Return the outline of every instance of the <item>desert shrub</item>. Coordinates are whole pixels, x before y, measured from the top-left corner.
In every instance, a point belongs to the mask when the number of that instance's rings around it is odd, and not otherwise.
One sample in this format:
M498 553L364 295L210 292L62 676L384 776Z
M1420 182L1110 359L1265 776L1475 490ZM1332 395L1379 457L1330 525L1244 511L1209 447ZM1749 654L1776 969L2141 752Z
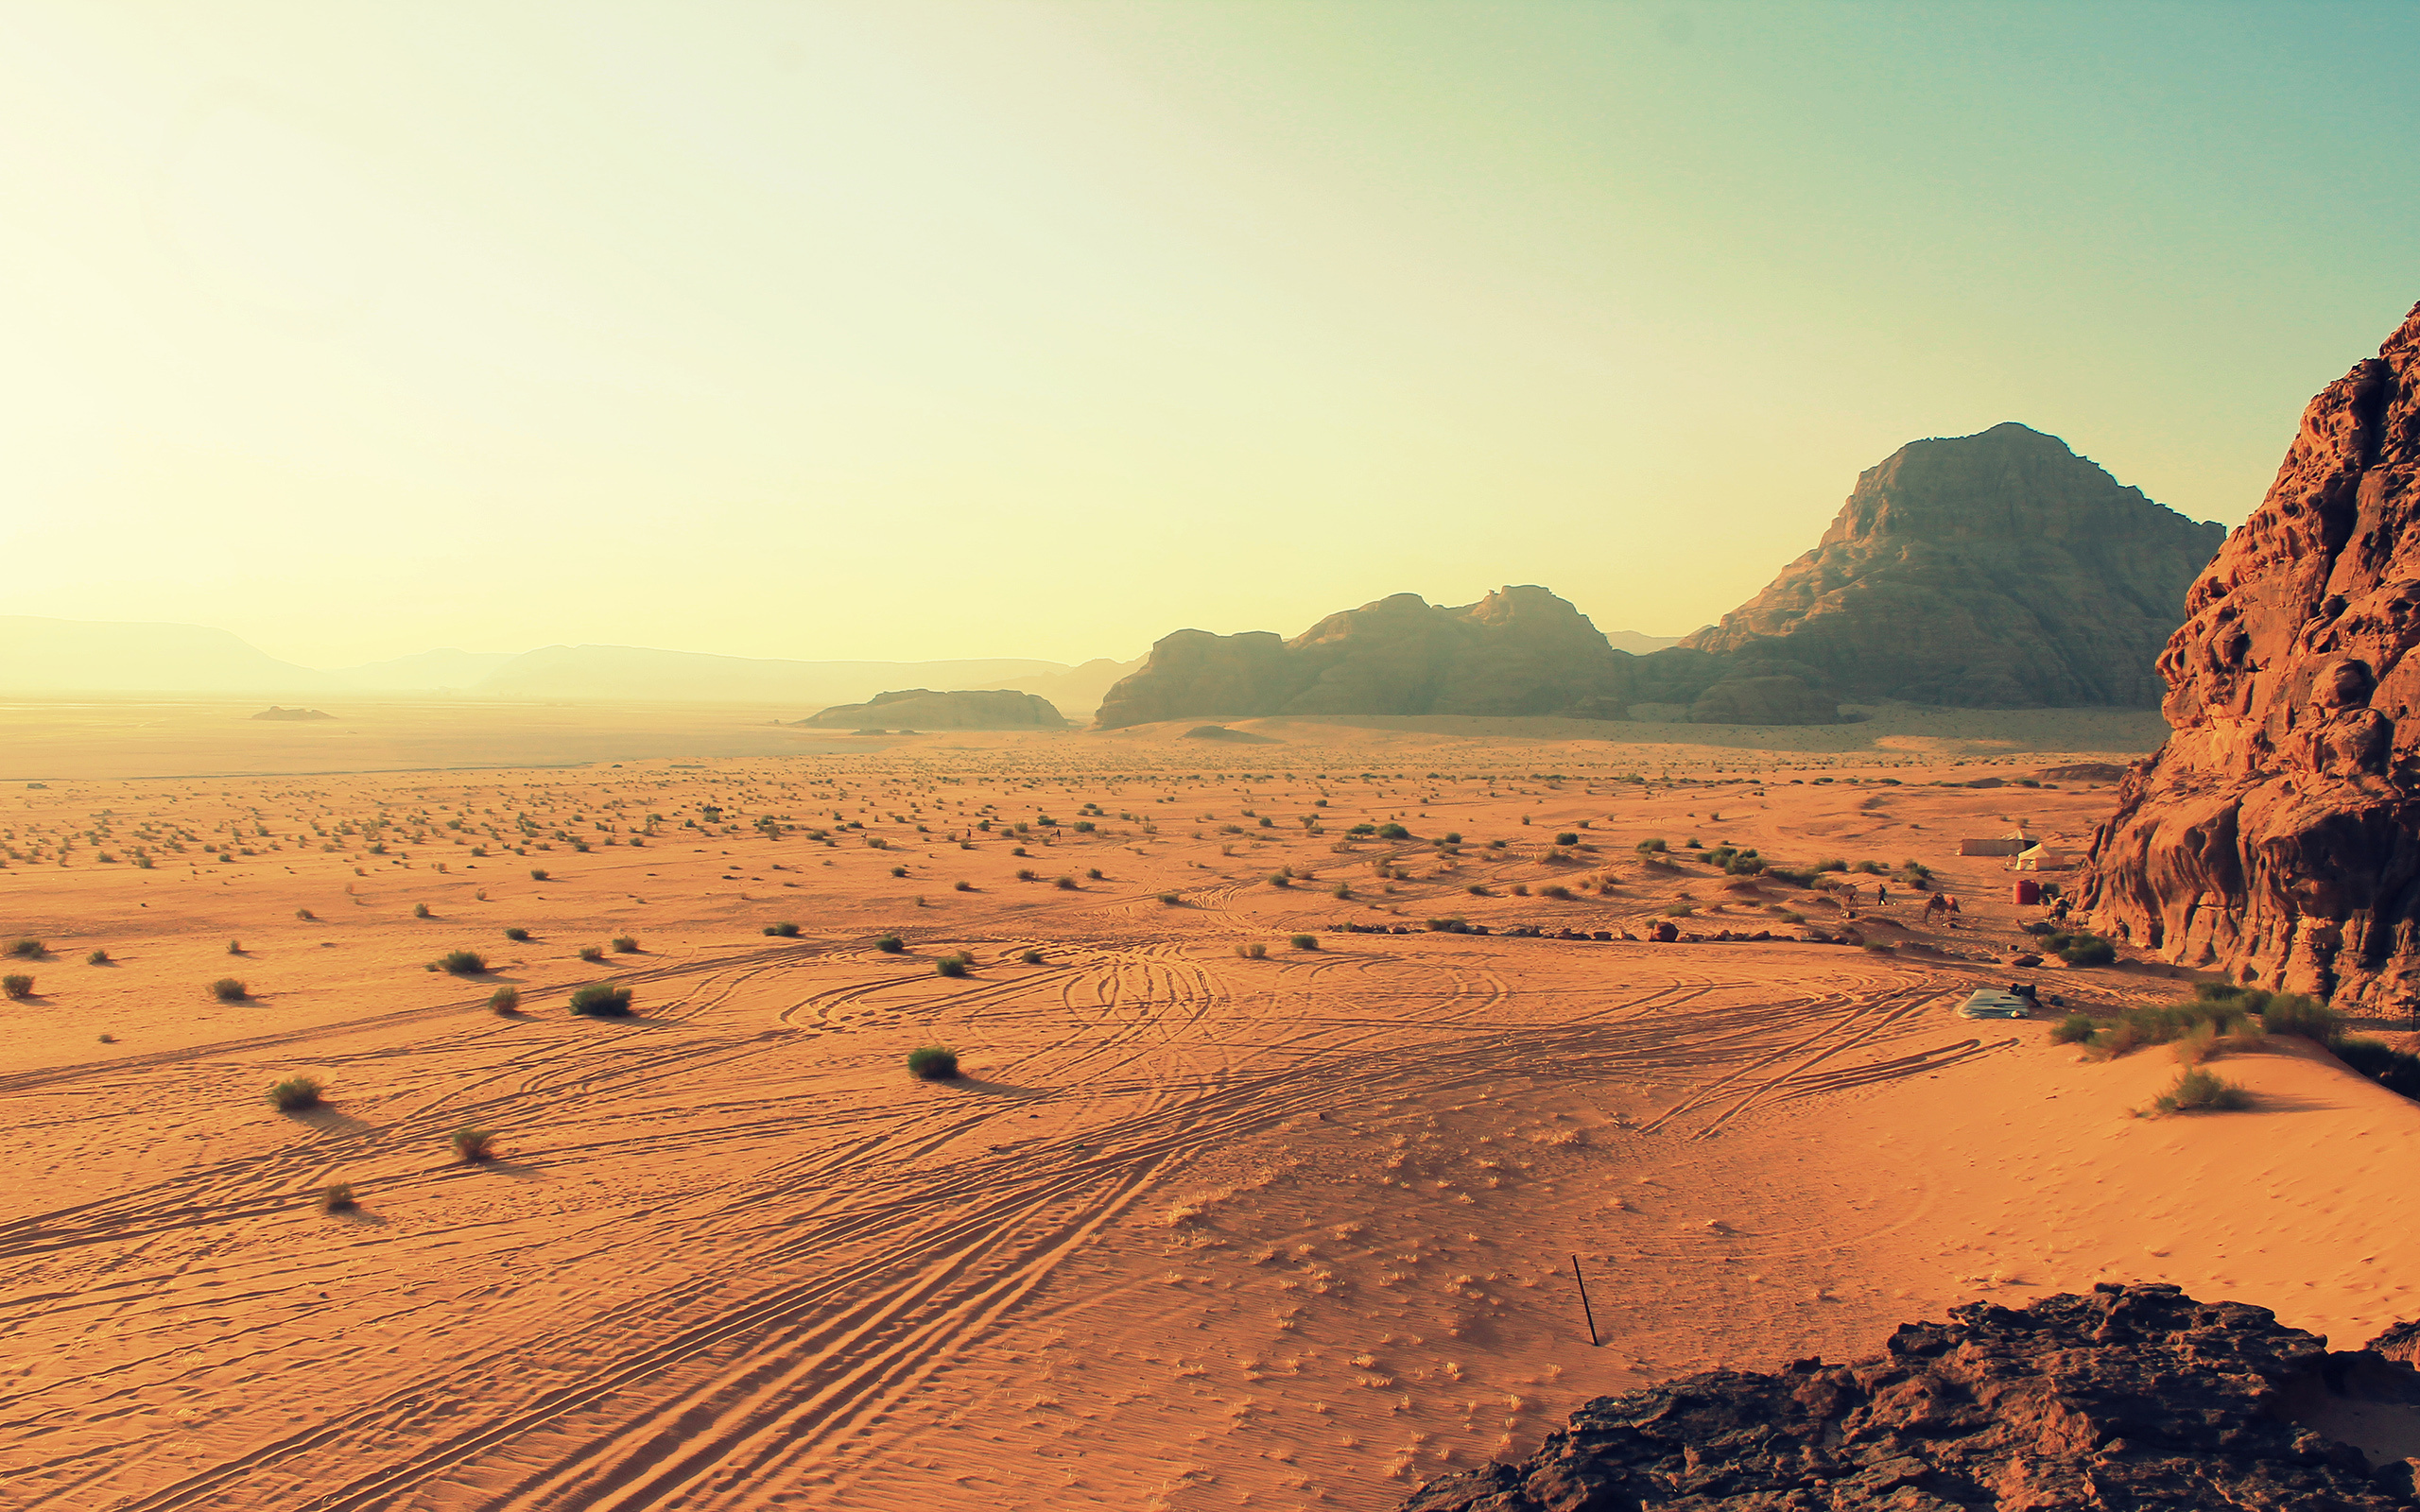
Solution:
M1659 838L1650 838L1638 842L1634 848L1640 854L1664 854L1669 850L1666 840Z
M596 945L589 945L579 948L578 958L585 962L593 963L600 963L604 957L603 948Z
M525 927L514 926L506 928L503 932L504 937L512 942L527 942L531 937L531 932Z
M1022 868L1016 870L1015 875L1016 880L1023 882L1030 882L1038 880L1038 874L1034 869Z
M1353 895L1349 883L1340 882L1329 889L1329 896L1340 900L1349 900Z
M316 921L316 915L310 908L298 908L295 912L295 918L300 920L306 921Z
M1842 858L1833 857L1819 860L1815 865L1814 869L1821 872L1846 872L1849 868L1849 864Z
M354 1211L359 1204L350 1184L338 1182L321 1189L317 1200L318 1210L324 1213L335 1214Z
M2109 965L2117 959L2115 948L2108 940L2088 933L2058 932L2043 936L2044 947L2055 954L2070 966L2086 967Z
M1816 869L1812 868L1795 868L1766 866L1761 875L1802 887L1811 886L1816 879Z
M89 954L86 958L86 964L90 966L107 966L114 963L105 949L96 949Z
M623 1018L631 1016L632 990L614 982L584 984L570 994L569 1010L574 1016Z
M43 941L29 937L20 937L11 941L6 948L6 954L11 958L41 959L47 955L48 950Z
M226 954L233 955L241 955L245 954L244 950L239 939L229 939L226 948Z
M1559 884L1552 884L1538 888L1538 896L1564 901L1571 901L1575 896L1568 886Z
M495 1134L491 1131L467 1126L456 1130L449 1139L449 1143L458 1160L464 1164L481 1164L495 1159Z
M1245 944L1238 944L1234 947L1235 954L1240 958L1262 959L1266 957L1267 948L1265 943L1253 942Z
M441 957L438 964L444 971L458 975L470 975L484 972L488 967L483 955L470 950L455 950Z
M1857 873L1872 875L1885 875L1886 869L1880 863L1868 859L1857 862L1849 869Z
M1527 884L1515 883L1511 889L1514 896L1527 897L1530 895L1530 890Z
M968 964L964 959L952 955L939 958L935 963L936 973L943 977L961 978L968 974Z
M1286 872L1281 871L1270 875L1267 880L1269 885L1274 887L1284 888L1290 887L1293 880Z
M1922 887L1930 885L1933 876L1931 869L1921 862L1908 858L1899 865L1898 873L1901 881L1910 887Z
M1573 846L1579 844L1579 836L1576 831L1564 831L1557 833L1554 837L1554 844L1561 846Z
M510 1016L519 1010L520 998L517 988L509 985L499 987L492 993L488 1005L492 1011L500 1016Z
M1317 936L1309 934L1297 934L1289 937L1289 944L1297 950L1315 951L1321 947Z
M911 1050L907 1057L907 1068L911 1075L924 1081L958 1079L960 1074L959 1057L954 1048L941 1045L926 1045Z
M1379 826L1376 833L1378 838L1392 841L1409 839L1410 834L1407 828L1399 823L1392 822Z
M875 947L878 951L889 954L896 954L905 950L904 941L897 935L886 935L875 941Z
M800 935L800 925L791 921L782 921L764 926L762 932L763 936L794 938Z
M1027 949L1021 953L1019 958L1024 964L1032 965L1044 964L1046 959L1043 952L1038 949Z
M2259 1011L2265 1032L2274 1035L2294 1035L2325 1044L2340 1036L2342 1030L2342 1018L2326 1006L2306 996L2295 994L2277 994L2267 998Z
M2193 1024L2172 1041L2171 1049L2175 1059L2185 1066L2199 1066L2216 1055L2219 1028L2214 1022L2204 1021Z
M1162 892L1155 895L1157 902L1166 906L1178 906L1181 902L1181 896L1175 892Z
M1062 890L1079 890L1079 885L1073 877L1063 875L1055 879L1054 886Z
M9 973L0 977L0 993L11 1000L23 1000L32 996L34 978L26 973Z
M2176 1084L2157 1098L2154 1105L2161 1112L2175 1113L2242 1109L2250 1106L2251 1098L2247 1090L2238 1084L2225 1081L2204 1068L2193 1067L2182 1072Z
M321 1085L309 1076L296 1075L275 1082L267 1091L267 1100L279 1111L297 1111L320 1106L321 1099Z
M246 1001L250 995L246 984L233 977L223 977L213 983L210 988L212 995L218 1001L232 1003Z
M2090 1017L2082 1013L2073 1013L2066 1016L2051 1032L2052 1042L2063 1044L2078 1044L2089 1041L2098 1028Z
M1490 896L1490 889L1483 884L1475 882L1467 885L1465 890L1469 895L1481 897Z
M2420 1057L2395 1049L2376 1039L2341 1036L2329 1042L2329 1049L2351 1069L2407 1098L2420 1099Z
M1688 903L1675 903L1662 910L1663 918L1677 919L1693 917L1696 911L1695 905Z
M1105 880L1103 872L1098 868L1088 869L1086 874L1087 880L1100 881Z
M953 883L953 890L960 892L969 892L975 890L970 883L962 879Z
M425 919L432 917L431 911L425 902L415 903L413 910L413 917Z
M612 950L621 954L637 954L640 949L639 944L634 936L625 935L615 936L611 942Z
M529 875L532 881L544 882L550 880L550 872L544 868L530 868Z

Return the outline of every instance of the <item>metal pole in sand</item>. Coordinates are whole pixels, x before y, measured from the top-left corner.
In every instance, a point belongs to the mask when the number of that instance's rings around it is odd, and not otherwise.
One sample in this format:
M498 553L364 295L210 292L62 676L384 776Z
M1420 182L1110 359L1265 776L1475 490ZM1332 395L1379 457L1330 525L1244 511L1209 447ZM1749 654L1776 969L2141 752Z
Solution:
M1593 1316L1593 1310L1589 1303L1579 1257L1576 1253L1571 1256L1574 1273L1589 1332L1592 1347L1598 1347L1600 1343Z

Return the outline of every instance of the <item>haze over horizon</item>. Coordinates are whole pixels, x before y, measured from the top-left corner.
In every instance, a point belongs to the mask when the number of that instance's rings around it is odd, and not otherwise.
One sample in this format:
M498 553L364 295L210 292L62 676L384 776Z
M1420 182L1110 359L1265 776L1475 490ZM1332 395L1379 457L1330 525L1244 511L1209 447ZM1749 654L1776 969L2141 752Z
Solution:
M1460 604L1503 583L1543 582L1610 629L1682 635L1747 597L1814 541L1859 472L1910 440L2023 421L2187 515L2234 525L2260 500L2304 398L2369 351L2420 290L2409 265L2420 212L2375 187L2386 145L2408 137L2420 21L2408 7L2085 7L927 5L715 8L9 7L0 13L0 175L18 212L0 227L12 364L0 414L0 546L23 565L10 613L220 626L280 660L333 668L447 646L648 645L766 659L1124 658L1177 627L1296 631L1328 611L1404 590Z

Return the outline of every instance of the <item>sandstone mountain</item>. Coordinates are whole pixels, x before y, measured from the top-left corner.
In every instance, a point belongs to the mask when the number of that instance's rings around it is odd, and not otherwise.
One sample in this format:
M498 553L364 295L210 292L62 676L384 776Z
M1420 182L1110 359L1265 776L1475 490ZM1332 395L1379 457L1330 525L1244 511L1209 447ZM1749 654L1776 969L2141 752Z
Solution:
M2401 1010L2420 988L2420 659L2408 654L2420 640L2420 305L2380 349L2310 401L2268 496L2191 589L2187 618L2160 659L2171 737L2120 786L2118 810L2096 834L2083 888L2086 914L2100 926L2188 965L2221 968L2238 980Z
M1011 690L976 690L938 692L923 688L882 693L868 702L831 706L799 722L815 728L944 730L1064 729L1067 722L1050 702L1037 696Z
M1290 641L1266 630L1225 636L1182 629L1156 642L1144 666L1111 688L1097 716L1102 729L1179 718L1269 715L1455 714L1618 716L1629 696L1628 655L1615 650L1587 617L1543 587L1503 587L1475 604L1453 608L1431 606L1416 593L1404 593L1329 616Z
M1979 1301L1952 1310L1953 1322L1902 1325L1878 1357L1840 1366L1802 1360L1774 1374L1719 1370L1586 1403L1530 1457L1430 1481L1405 1503L1405 1512L1950 1512L1957 1508L2097 1509L2381 1512L2413 1506L2413 1461L2394 1458L2375 1472L2360 1448L2295 1425L2291 1414L2407 1425L2420 1398L2420 1372L2374 1351L2327 1351L2325 1339L2278 1324L2268 1310L2234 1302L2199 1303L2169 1284L2099 1285L2090 1296L2048 1296L2019 1311Z
M2185 593L2225 534L2221 526L2193 522L2153 502L2052 438L2010 421L1971 437L1915 441L1865 472L1816 548L1793 562L1755 598L1681 644L1732 660L1737 676L1789 675L1851 700L1885 698L1969 707L2111 705L2150 707L2159 700L2155 658L2183 615Z

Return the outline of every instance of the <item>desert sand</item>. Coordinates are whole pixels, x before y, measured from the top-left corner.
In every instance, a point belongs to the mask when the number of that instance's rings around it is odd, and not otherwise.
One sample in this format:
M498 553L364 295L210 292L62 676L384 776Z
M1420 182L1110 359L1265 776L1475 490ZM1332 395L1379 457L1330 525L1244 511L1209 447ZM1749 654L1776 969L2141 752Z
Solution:
M2111 805L2106 785L1964 786L2149 749L2157 719L2120 713L1948 715L1883 708L1863 723L1806 730L1456 720L1235 721L1262 744L1184 738L1190 722L1095 734L813 738L752 713L663 714L572 709L536 736L462 711L389 712L345 770L348 723L245 725L249 705L179 714L22 711L0 799L0 934L42 941L31 998L3 1005L8 1352L0 1503L22 1508L1391 1507L1422 1477L1525 1451L1583 1399L1690 1369L1870 1352L1899 1320L2125 1278L2255 1302L2349 1346L2413 1312L2401 1165L2420 1110L2293 1040L2217 1063L2256 1094L2247 1113L2137 1118L2178 1068L2160 1049L2099 1063L2049 1041L2050 1021L1968 1022L1949 1010L1968 989L2020 975L2084 1005L2168 1002L2190 983L2155 962L2015 972L2009 874L1955 843L2013 826L2079 845ZM1775 864L1921 860L1962 906L1955 930L1860 873L1860 947L1801 941L1850 924L1839 894L1723 876L1689 842L1754 847ZM1430 933L1439 918L1640 936L1665 919L1700 938L1666 944ZM634 991L629 1021L568 1016L570 988L611 978ZM323 1084L323 1108L280 1114L263 1090L296 1074ZM908 1049L955 1045L962 1081L908 1078ZM447 1142L466 1125L495 1132L500 1160L463 1166ZM146 747L109 731L148 716L189 720ZM487 957L473 976L427 969L454 949ZM359 1210L320 1211L336 1181Z

